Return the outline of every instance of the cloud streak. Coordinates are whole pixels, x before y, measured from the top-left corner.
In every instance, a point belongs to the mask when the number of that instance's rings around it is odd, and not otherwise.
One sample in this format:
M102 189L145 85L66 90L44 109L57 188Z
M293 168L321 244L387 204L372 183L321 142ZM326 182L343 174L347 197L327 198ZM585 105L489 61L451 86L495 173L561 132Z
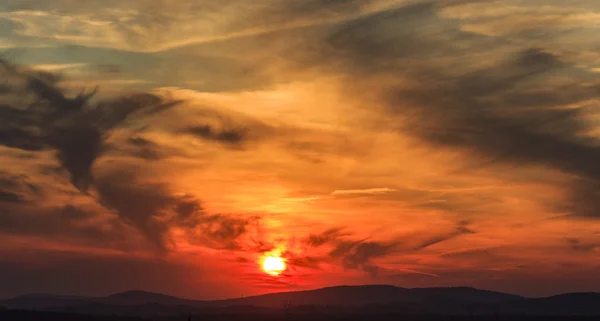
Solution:
M346 190L336 190L331 193L331 194L335 196L338 195L359 195L363 194L366 195L379 194L383 194L397 191L395 189L387 188L370 188L368 189Z

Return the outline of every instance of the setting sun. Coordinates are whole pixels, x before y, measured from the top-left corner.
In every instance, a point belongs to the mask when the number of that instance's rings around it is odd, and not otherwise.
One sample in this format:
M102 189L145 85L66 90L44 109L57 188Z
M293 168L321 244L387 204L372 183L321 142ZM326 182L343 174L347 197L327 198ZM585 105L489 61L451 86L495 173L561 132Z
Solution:
M57 321L62 318L153 321L235 320L300 321L421 319L425 321L466 318L472 321L565 319L600 315L600 0L223 0L179 0L80 1L68 0L0 0L0 321Z
M267 256L266 258L265 256L262 266L263 270L267 273L271 275L276 276L280 274L286 269L286 265L284 261L281 257L275 256Z

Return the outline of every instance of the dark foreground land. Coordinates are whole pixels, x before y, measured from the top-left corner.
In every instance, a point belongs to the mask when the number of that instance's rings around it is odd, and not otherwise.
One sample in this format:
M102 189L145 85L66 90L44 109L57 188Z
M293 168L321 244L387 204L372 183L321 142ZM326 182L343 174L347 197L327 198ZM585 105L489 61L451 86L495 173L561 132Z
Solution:
M352 321L356 320L389 321L396 320L419 321L501 321L505 320L516 321L542 321L577 320L586 321L599 320L598 316L506 316L498 315L476 316L444 315L406 315L398 314L372 315L328 314L211 314L192 315L192 321L232 321L236 320L251 321L257 321L261 320L268 321L292 321L313 320L320 321L345 320ZM117 316L103 316L42 311L29 311L10 310L6 311L0 311L0 320L5 321L184 321L188 320L189 315L181 315L165 317L146 318Z
M86 297L42 294L31 294L0 301L0 321L68 321L72 320L109 321L187 321L191 313L193 321L204 320L242 320L246 321L261 320L285 321L306 320L371 320L375 321L394 320L450 321L457 320L600 320L600 293L571 293L542 298L528 298L515 295L464 287L446 288L420 288L410 289L380 285L330 287L313 290L276 293L233 299L210 301L191 300L155 293L140 291L129 291L102 297Z

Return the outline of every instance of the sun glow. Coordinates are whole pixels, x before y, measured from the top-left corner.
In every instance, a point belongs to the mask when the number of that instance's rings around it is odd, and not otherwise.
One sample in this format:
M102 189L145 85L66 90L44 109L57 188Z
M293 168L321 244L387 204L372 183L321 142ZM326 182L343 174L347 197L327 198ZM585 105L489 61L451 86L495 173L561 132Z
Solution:
M262 263L262 267L265 272L273 276L275 276L279 275L286 269L286 265L284 259L278 256L274 255L267 255L269 256L265 256Z

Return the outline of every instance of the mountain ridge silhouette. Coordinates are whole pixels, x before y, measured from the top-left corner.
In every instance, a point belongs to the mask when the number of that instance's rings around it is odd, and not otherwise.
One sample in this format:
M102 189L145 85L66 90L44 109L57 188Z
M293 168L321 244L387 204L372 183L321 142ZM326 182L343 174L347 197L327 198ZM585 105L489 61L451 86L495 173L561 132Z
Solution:
M8 300L0 300L0 305L12 309L27 309L91 314L138 315L164 315L180 313L184 311L211 311L217 313L232 313L244 311L253 311L278 310L293 308L297 310L319 308L330 311L355 310L364 313L376 313L380 312L422 314L428 313L457 314L581 314L600 315L600 293L568 293L541 298L530 298L517 295L465 287L406 288L388 285L371 285L353 286L341 285L310 290L281 292L220 300L197 300L182 298L165 294L139 290L133 290L116 293L102 297L92 297L39 294L19 296ZM291 303L288 307L283 306L286 302Z

